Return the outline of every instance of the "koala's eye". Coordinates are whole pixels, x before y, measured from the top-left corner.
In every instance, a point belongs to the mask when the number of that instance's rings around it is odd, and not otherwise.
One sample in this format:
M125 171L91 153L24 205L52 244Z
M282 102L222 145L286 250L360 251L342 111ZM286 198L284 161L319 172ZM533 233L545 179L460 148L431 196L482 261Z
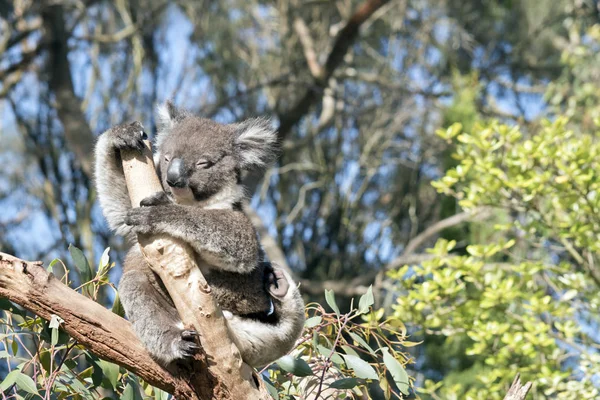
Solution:
M213 166L214 164L214 163L210 161L205 159L200 159L196 164L197 167L201 167L202 168L207 169Z
M167 155L165 155L164 158L165 162L169 163L168 162L170 161L170 157Z

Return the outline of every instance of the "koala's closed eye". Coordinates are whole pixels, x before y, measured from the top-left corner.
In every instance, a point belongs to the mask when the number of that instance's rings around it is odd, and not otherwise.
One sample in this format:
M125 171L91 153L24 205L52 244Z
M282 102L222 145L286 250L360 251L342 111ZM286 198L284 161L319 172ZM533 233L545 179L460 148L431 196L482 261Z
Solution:
M200 159L196 164L196 166L202 168L207 169L213 166L214 164L215 163L206 159Z

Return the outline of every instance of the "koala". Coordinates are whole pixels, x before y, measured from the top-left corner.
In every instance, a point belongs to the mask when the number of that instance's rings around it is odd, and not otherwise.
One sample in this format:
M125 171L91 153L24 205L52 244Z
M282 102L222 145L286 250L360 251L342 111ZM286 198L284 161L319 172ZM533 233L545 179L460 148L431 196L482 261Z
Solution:
M297 287L289 275L266 260L255 229L242 207L245 196L241 178L244 171L262 169L275 159L276 135L266 120L254 119L237 124L220 124L208 119L200 118L167 102L158 108L158 129L155 145L155 165L164 190L141 201L140 207L132 209L124 177L120 155L121 149L141 149L146 136L140 123L118 125L101 134L95 148L95 169L97 193L101 207L110 227L133 243L125 259L119 289L121 301L134 330L155 360L165 366L190 358L199 350L195 340L197 332L185 329L164 286L145 261L135 239L137 234L166 234L184 241L193 248L196 260L225 316L228 326L245 362L254 367L264 366L287 353L294 345L301 333L304 322L304 305Z

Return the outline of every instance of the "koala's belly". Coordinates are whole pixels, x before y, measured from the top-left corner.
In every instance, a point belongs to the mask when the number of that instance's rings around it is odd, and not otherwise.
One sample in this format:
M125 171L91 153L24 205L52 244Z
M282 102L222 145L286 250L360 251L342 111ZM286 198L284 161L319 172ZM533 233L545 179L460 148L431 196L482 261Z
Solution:
M264 272L260 267L248 274L243 274L224 271L211 267L201 260L196 260L198 265L211 288L214 297L222 309L227 310L237 315L242 315L269 312L270 306L270 297L266 289L264 281ZM141 270L146 274L151 285L171 302L166 289L156 274L152 272L140 251L138 246L134 246L127 254L124 265L124 273L131 270Z

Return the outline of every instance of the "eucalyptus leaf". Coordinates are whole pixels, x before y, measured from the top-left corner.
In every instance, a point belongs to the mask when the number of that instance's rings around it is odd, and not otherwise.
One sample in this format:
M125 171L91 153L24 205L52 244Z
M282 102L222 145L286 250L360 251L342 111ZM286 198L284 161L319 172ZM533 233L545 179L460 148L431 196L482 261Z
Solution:
M116 292L111 311L116 314L122 317L125 317L125 311L120 300L120 296L119 296L118 292Z
M263 381L269 393L273 398L274 399L278 399L279 397L277 390L273 384L267 377L263 376Z
M18 375L21 374L21 371L15 369L8 373L6 377L4 379L0 384L0 391L4 392L10 388L16 381Z
M360 383L359 379L355 378L344 378L335 381L330 384L329 387L335 389L351 389L355 387Z
M378 376L374 368L370 364L363 360L359 357L353 355L349 355L345 354L347 355L342 355L348 368L353 370L357 378L366 379L379 380Z
M287 355L280 358L276 362L283 370L297 376L301 377L313 375L313 372L310 366L303 359L299 358L295 358L291 355Z
M397 361L389 352L387 347L382 348L383 356L384 363L391 375L399 390L405 395L409 395L409 378L407 372L399 361Z
M21 372L16 376L15 383L20 389L25 391L30 394L39 395L35 381L29 376Z
M344 360L341 357L337 352L333 352L333 355L331 349L328 348L322 345L317 345L316 347L318 352L323 356L326 357L324 358L330 357L331 361L339 365L344 364Z
M349 333L355 342L356 342L363 348L369 351L369 353L373 355L374 356L376 355L375 352L364 339L357 334L353 332Z
M338 316L340 315L339 307L337 305L335 299L335 295L333 291L334 290L325 290L325 298L327 303Z
M92 278L92 271L87 259L82 251L74 245L70 244L68 248L75 265L79 273L82 283L89 282Z
M119 373L119 366L113 363L108 362L103 360L99 360L98 362L104 374L107 378L113 389L116 389L118 381Z
M318 316L317 316L306 319L304 325L307 328L311 328L319 325L322 321L322 317Z
M366 293L360 297L358 311L359 314L364 314L369 312L370 308L374 303L374 298L372 290L372 285L370 285Z

